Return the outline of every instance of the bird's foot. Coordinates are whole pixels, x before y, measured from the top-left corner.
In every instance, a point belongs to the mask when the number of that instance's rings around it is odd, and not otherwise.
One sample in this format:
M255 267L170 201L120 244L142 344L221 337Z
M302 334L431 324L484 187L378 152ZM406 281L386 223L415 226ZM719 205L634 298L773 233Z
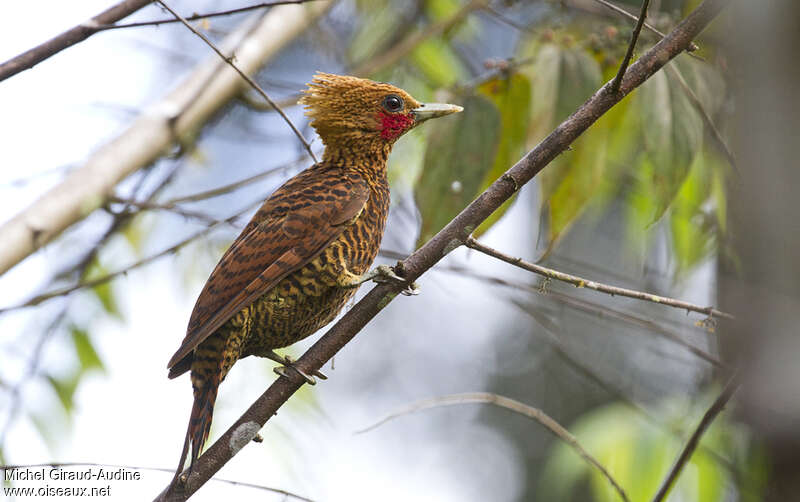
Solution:
M327 379L327 376L318 370L313 371L313 376L309 375L297 367L294 360L288 356L282 356L272 351L264 356L283 365L283 367L276 367L273 371L280 376L289 377L286 371L287 368L291 368L302 376L309 385L315 385L316 381L315 376L323 380Z
M393 268L387 265L380 265L362 276L359 280L358 285L371 280L377 283L399 282L404 284L408 281L398 275ZM407 286L401 293L406 296L418 295L420 292L419 286L414 282L410 282Z

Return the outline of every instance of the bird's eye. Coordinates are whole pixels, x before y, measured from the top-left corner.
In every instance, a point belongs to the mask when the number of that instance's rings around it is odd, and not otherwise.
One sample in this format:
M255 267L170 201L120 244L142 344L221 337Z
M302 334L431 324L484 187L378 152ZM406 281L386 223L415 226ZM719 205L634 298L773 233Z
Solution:
M384 98L382 103L384 108L388 111L392 113L398 112L402 110L404 106L403 100L398 95L390 94Z

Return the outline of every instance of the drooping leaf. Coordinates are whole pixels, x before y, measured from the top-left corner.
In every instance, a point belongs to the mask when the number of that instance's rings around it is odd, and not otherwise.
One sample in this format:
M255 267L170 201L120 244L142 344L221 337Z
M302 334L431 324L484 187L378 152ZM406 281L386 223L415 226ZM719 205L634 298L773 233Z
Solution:
M59 378L52 375L47 375L46 380L51 386L68 415L69 415L73 408L74 404L73 397L80 379L80 373L77 372L67 377Z
M497 78L486 82L477 89L480 94L487 97L499 110L501 119L500 140L492 167L485 176L479 190L483 191L515 163L522 155L524 151L530 113L530 106L531 86L528 78L518 73L506 78ZM514 201L513 197L507 201L479 226L474 233L476 237L481 235L500 219Z
M605 116L572 145L572 149L553 161L539 176L543 205L546 210L549 243L555 242L569 225L580 215L592 197L596 195L608 160L609 134L622 116L619 112ZM558 43L537 43L530 45L535 62L527 73L533 77L534 123L530 136L531 142L537 142L556 125L581 105L601 85L602 73L598 62L588 51L580 47L562 45Z
M81 366L81 371L85 371L94 369L105 370L103 363L96 351L87 332L75 326L71 326L70 331L73 344Z
M100 302L106 312L115 317L122 320L122 315L118 307L112 288L111 281L106 281L92 288L92 291ZM86 280L90 280L107 275L109 271L102 265L96 259L88 269L86 275Z
M355 64L365 61L382 49L392 38L400 27L399 21L403 21L403 16L389 3L367 3L363 8L359 9L365 16L364 22L360 23L359 27L351 42L348 46L348 60Z
M410 60L415 66L427 79L433 86L446 87L451 86L457 82L462 81L467 74L463 64L451 45L440 38L433 38L425 41L415 48L410 55Z
M702 120L684 92L674 80L669 78L666 72L658 72L640 87L636 99L642 115L645 156L643 160L647 161L652 169L649 177L640 176L640 190L654 201L653 213L643 216L650 224L660 219L664 212L668 208L688 173L692 162L702 146L703 132Z
M472 95L463 102L464 111L452 117L438 120L428 125L429 129L422 174L415 188L415 199L422 218L418 246L427 241L466 206L475 197L492 166L500 139L501 116L490 100L480 95Z

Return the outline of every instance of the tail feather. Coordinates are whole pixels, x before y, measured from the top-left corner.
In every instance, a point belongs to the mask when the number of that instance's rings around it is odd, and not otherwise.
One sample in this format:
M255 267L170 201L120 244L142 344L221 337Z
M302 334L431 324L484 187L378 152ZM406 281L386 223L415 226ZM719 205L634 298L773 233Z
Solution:
M191 451L189 471L190 473L199 455L202 448L209 436L217 392L219 384L216 379L212 378L206 380L199 389L195 389L194 401L178 467L173 482L178 479L182 471L191 445Z

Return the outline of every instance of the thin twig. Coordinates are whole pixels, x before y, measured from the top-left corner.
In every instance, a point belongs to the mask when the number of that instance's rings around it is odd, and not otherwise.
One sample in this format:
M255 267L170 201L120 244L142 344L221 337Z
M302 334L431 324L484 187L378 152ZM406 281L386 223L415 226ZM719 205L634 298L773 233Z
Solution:
M448 254L463 244L472 231L531 180L594 123L616 104L658 71L669 61L685 50L688 45L719 13L730 0L705 0L664 38L632 64L618 92L610 92L610 81L596 92L548 136L493 183L431 239L405 260L395 266L396 272L408 282L416 280ZM242 449L230 447L248 440L307 382L299 373L293 372L277 378L269 387L197 460L192 470L181 475L182 483L171 483L156 497L157 501L185 501ZM374 287L295 362L295 366L305 373L317 371L360 332L380 311L387 307L407 284L393 282L380 284Z
M670 298L634 290L607 285L538 265L518 258L512 257L488 246L482 244L470 236L465 242L465 246L527 271L549 278L572 284L579 288L586 288L615 296L622 296L651 302L685 310L704 314L713 317L733 319L732 315L715 309L711 307L703 307L687 302Z
M204 35L196 29L185 19L167 5L164 0L155 0L191 31L200 38L211 48L230 66L255 90L274 108L288 125L303 145L315 163L319 162L309 144L286 114L267 94L255 81L246 74L234 63L235 55L229 56L225 56L218 47Z
M601 464L582 447L575 436L541 410L512 399L492 393L482 392L455 394L417 401L390 414L373 424L356 432L363 433L373 429L395 418L419 411L446 406L466 404L490 404L504 408L525 416L539 423L561 440L574 449L579 456L602 474L609 482L617 492L622 500L629 501L623 489L603 465Z
M222 221L204 213L184 209L173 203L156 203L123 198L115 196L113 196L108 200L113 203L119 203L142 210L158 210L170 212L187 218L196 219L204 222L208 224L216 224ZM133 214L128 208L116 214ZM234 222L226 222L232 225Z
M68 295L76 291L97 286L140 267L148 264L162 257L173 253L195 240L209 233L219 225L231 223L262 201L257 202L249 205L244 209L229 217L219 221L175 244L155 254L142 259L126 267L99 277L37 295L22 303L8 307L0 308L0 314L10 311L37 305L53 298Z
M660 502L665 498L674 482L678 477L686 463L688 462L698 445L701 437L715 419L724 408L740 385L738 375L734 374L728 381L725 387L721 393L706 412L681 452L675 463L662 483L658 491L653 498L651 502Z
M267 8L280 5L297 4L301 4L317 0L276 0L278 1L266 2L243 7L203 14L194 14L184 18L188 21L192 21L236 14ZM163 24L180 23L180 19L171 18L166 19L120 24L104 24L97 27L97 31L102 31L140 27L151 26L158 26Z
M611 318L643 328L684 348L692 354L716 367L726 369L727 365L718 358L704 350L686 341L679 335L663 327L657 323L632 314L620 311L569 295L549 290L543 298L556 301L565 306L592 315ZM458 274L463 277L480 280L493 285L536 293L540 293L538 288L525 283L515 282L493 276L487 275L459 265L437 265L434 270ZM378 254L388 258L402 260L408 256L406 254L381 249ZM516 305L524 310L524 305Z
M99 31L98 26L115 22L128 16L152 2L152 0L124 0L107 9L89 20L76 26L37 46L24 52L0 64L0 82L35 65L61 51L86 39Z
M0 471L7 471L21 469L28 469L40 467L50 467L54 468L73 467L103 467L117 469L137 470L148 471L173 473L175 469L164 468L115 464L98 463L94 462L54 462L50 463L26 464L4 465L0 464ZM232 480L222 478L214 477L210 480L237 486L242 486L280 494L289 497L306 502L314 502L313 500L285 490L251 483Z
M162 204L171 205L187 202L193 202L207 199L223 195L260 180L281 170L287 169L296 166L307 157L304 156L287 164L272 168L235 182L212 189L183 196L175 197Z
M621 83L633 55L636 44L647 14L647 10L650 0L643 0L640 14L636 25L632 33L630 42L627 51L617 74L611 84L610 91L615 94L619 91Z
M678 83L691 103L699 113L717 148L726 158L733 169L737 171L737 166L735 157L726 144L720 132L707 112L703 104L688 84L673 62L666 66L666 71L675 78Z
M634 21L638 21L638 18L634 15L623 9L606 0L594 0L594 1L623 16ZM644 23L644 27L663 38L665 34L650 24L645 21ZM693 41L686 50L690 53L699 49L699 48Z

